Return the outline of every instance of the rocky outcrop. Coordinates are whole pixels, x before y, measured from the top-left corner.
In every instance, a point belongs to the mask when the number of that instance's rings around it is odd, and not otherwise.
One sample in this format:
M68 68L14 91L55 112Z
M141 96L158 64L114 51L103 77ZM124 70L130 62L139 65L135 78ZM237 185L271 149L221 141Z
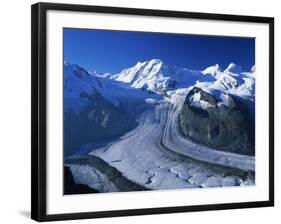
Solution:
M255 113L254 102L247 100L228 94L228 105L221 104L214 94L209 93L198 87L194 87L187 95L179 116L179 126L183 135L195 141L213 148L226 151L248 155L255 155ZM194 102L194 97L196 96L197 103Z

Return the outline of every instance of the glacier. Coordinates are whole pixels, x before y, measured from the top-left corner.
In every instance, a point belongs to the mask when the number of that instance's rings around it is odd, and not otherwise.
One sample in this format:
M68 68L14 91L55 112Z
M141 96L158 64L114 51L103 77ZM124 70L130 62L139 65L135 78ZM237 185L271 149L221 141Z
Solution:
M158 58L142 62L138 62L132 67L127 68L116 74L105 73L101 74L95 71L87 71L76 64L64 63L64 103L65 113L75 113L78 118L83 116L87 118L92 115L90 122L101 126L100 131L108 132L107 124L114 115L124 114L124 123L130 127L107 138L103 137L92 141L87 138L87 142L78 141L77 148L65 157L65 165L70 167L74 178L77 183L85 184L102 192L129 191L149 189L153 190L166 189L238 186L255 185L255 156L220 150L201 144L183 136L179 127L179 115L188 94L194 88L199 88L215 97L217 101L215 106L203 100L199 93L191 97L192 105L202 110L207 110L211 107L228 107L232 96L238 97L248 102L255 102L255 66L249 71L244 71L241 66L231 63L225 70L221 70L220 65L214 65L200 71L168 65ZM107 111L100 110L97 118L93 114L100 105L107 105ZM116 185L116 174L123 181L125 186ZM102 161L101 165L97 168L93 163L98 159ZM112 170L113 174L102 173L107 167ZM93 136L97 135L94 128L88 130Z

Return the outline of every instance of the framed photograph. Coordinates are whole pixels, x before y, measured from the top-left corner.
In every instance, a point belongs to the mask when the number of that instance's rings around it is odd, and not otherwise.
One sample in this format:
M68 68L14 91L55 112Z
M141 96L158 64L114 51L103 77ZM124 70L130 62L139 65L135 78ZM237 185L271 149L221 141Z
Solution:
M153 214L273 206L274 202L274 18L143 9L45 3L39 3L32 6L32 220L46 221Z

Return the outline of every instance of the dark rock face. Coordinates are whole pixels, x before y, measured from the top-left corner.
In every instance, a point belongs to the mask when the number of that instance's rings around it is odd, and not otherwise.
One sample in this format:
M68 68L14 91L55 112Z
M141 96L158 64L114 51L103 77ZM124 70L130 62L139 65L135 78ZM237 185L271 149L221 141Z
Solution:
M99 93L95 93L91 95L83 92L80 95L81 98L86 98L89 102L88 106L82 109L78 114L72 111L64 111L64 156L67 156L71 155L81 148L82 145L87 144L93 142L105 141L119 136L131 129L136 125L136 121L127 113L121 104L119 106L115 106L103 98Z
M213 148L220 150L249 155L255 155L255 106L253 102L229 95L230 102L228 106L223 105L217 106L218 99L214 96L197 87L194 87L187 96L179 116L179 126L183 135L195 141ZM204 109L191 105L192 101L191 97L196 93L200 93L200 100L208 102L211 106Z
M82 184L76 184L74 180L71 172L69 168L70 167L64 166L64 194L68 195L71 194L77 194L94 193L98 193L98 191L94 189L89 187L89 186Z

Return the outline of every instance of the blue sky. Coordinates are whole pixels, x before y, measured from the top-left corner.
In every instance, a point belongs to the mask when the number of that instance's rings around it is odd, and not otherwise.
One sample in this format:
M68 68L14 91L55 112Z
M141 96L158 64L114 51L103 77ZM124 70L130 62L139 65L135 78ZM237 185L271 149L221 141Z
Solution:
M202 70L206 67L211 65L218 64L224 69L229 63L233 62L248 70L255 64L255 39L249 38L193 35L153 33L120 31L113 31L81 29L64 28L64 60L77 64L89 70L95 70L99 72L104 72L117 73L125 68L133 66L136 62L148 60L154 58L160 59L166 64L193 69Z

